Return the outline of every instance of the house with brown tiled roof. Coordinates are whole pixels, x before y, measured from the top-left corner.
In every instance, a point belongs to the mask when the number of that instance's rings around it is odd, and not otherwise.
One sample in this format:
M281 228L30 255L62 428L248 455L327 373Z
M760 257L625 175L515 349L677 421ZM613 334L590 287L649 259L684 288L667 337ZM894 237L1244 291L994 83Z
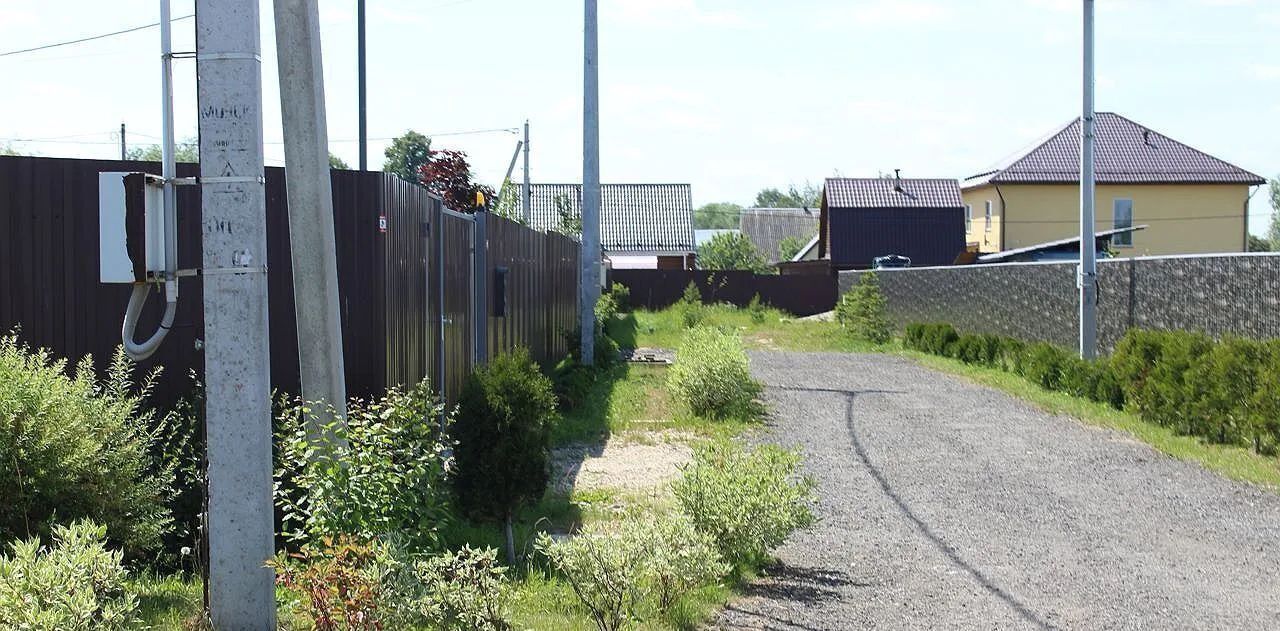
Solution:
M817 258L829 262L830 268L838 270L870 268L877 257L898 255L909 258L913 266L951 265L965 249L963 207L960 190L955 179L891 178L827 178L823 191L817 242Z
M1124 229L1144 223L1146 230L1117 233L1110 248L1119 256L1236 252L1246 251L1248 202L1253 187L1266 183L1263 178L1115 113L1098 112L1095 127L1096 215L1095 232ZM1079 236L1079 183L1081 128L1078 118L1057 129L1044 140L995 166L961 181L967 243L983 252L999 252Z

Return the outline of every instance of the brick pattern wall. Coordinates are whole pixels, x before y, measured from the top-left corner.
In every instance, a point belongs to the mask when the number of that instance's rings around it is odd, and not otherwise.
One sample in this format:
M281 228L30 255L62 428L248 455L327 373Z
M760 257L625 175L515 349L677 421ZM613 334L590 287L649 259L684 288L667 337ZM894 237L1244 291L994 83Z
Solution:
M1160 257L1099 261L1099 343L1104 352L1112 349L1128 328L1199 330L1215 336L1234 335L1264 339L1280 337L1280 253ZM878 272L892 321L900 328L911 322L951 322L961 331L1001 334L1029 340L1044 340L1072 348L1077 344L1078 291L1075 285L1076 264L1072 262L1024 263L885 270ZM839 283L842 294L865 272L841 272Z

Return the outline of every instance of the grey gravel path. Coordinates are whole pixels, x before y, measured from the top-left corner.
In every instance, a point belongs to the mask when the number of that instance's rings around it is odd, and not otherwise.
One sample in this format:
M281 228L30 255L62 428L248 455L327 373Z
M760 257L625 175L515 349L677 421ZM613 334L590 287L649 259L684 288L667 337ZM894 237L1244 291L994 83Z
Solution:
M821 495L819 525L794 537L778 554L783 564L724 611L712 627L722 629L1280 629L1280 494L1227 480L1194 465L1168 458L1123 434L1087 426L1069 418L1050 415L1005 394L886 355L754 353L751 362L776 416L769 439L802 448Z

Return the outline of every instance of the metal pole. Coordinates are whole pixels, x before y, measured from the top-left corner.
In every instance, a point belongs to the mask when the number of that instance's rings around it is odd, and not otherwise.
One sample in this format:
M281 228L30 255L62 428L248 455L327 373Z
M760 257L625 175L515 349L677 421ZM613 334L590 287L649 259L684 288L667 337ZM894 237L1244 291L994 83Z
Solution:
M598 12L596 0L585 0L584 83L584 107L582 213L582 246L579 300L579 312L581 360L585 365L594 365L594 341L595 325L594 306L599 296L599 279L601 252L599 239L601 198L599 164Z
M210 620L215 628L266 631L276 628L273 573L263 565L273 552L272 454L263 150L259 0L196 0L197 83L202 207L205 382L206 386L208 591Z
M529 121L526 120L524 126L523 153L523 185L521 195L521 203L523 222L527 225L531 225L531 201L530 168Z
M1080 330L1079 351L1081 358L1092 359L1096 353L1096 334L1097 278L1095 245L1095 211L1094 124L1095 120L1094 29L1095 0L1083 0L1083 111L1081 121L1082 142L1081 147L1081 164L1080 261L1077 281L1080 292Z
M358 124L359 152L358 168L362 171L368 170L367 158L368 154L366 69L366 35L365 0L357 0L358 57L358 102L359 120Z
M120 126L120 160L127 160L126 128L126 126L123 121Z
M329 165L322 53L317 0L275 0L275 22L285 156L289 228L301 385L304 399L312 405L308 420L312 434L317 434L336 418L345 418L346 393L330 169Z

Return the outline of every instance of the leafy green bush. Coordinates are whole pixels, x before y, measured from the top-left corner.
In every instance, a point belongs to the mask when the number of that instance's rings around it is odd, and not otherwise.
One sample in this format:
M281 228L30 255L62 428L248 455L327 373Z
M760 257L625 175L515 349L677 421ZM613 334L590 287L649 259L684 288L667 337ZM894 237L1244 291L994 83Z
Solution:
M1263 362L1258 371L1256 389L1250 397L1249 407L1252 412L1251 425L1260 437L1254 447L1261 452L1274 454L1280 446L1280 340L1272 340L1266 344Z
M1032 345L1027 349L1022 368L1022 374L1029 380L1047 390L1057 390L1061 388L1063 381L1064 368L1073 356L1063 349L1048 343L1040 342Z
M686 287L680 300L675 304L674 309L680 316L683 328L692 328L700 325L706 316L701 294L695 283L691 281Z
M52 526L52 546L43 548L37 538L12 543L10 554L0 556L0 628L33 631L115 631L135 628L138 623L136 597L125 590L126 572L121 564L122 554L105 549L106 528L86 522L78 522L68 526Z
M173 480L173 470L153 457L156 440L154 415L142 407L143 400L150 392L154 374L135 387L132 364L120 350L113 358L106 381L96 384L91 359L87 357L79 363L72 378L66 376L66 361L53 361L47 351L27 349L13 336L0 337L0 455L0 541L36 536L46 540L57 524L89 519L105 527L109 540L122 546L126 557L133 558L158 547L172 520L167 505Z
M505 631L511 628L508 611L511 592L506 575L506 569L496 563L497 551L491 548L479 549L464 546L461 550L451 551L414 560L389 562L383 583L385 591L380 608L388 628L426 627L443 631Z
M566 580L600 631L616 631L624 628L641 616L641 608L649 593L650 584L645 581L649 539L643 529L627 527L612 528L597 521L571 537L558 541L543 533L536 540L536 548Z
M609 293L614 297L615 301L618 306L620 311L625 311L630 308L630 292L628 287L620 283L614 282L609 289Z
M762 302L759 294L757 292L752 298L747 307L752 322L756 324L762 324L767 318L767 308Z
M813 481L799 474L800 457L796 452L770 445L763 445L749 452L733 442L722 441L698 446L693 459L673 486L673 492L683 512L690 517L697 529L711 536L724 559L739 568L763 564L770 551L785 541L794 530L808 526L813 522Z
M710 535L697 529L691 519L683 513L675 513L636 525L645 531L650 539L649 549L652 556L648 560L648 575L646 579L651 585L659 612L667 614L679 600L696 588L712 583L727 575L730 569L718 553L715 542Z
M539 371L526 349L518 348L495 358L473 373L464 387L459 400L458 417L454 433L456 437L454 487L463 512L474 519L502 521L506 527L508 561L514 564L515 554L511 531L513 515L521 505L540 499L547 486L550 431L556 404L551 381Z
M595 368L605 368L616 364L620 359L620 348L617 342L604 333L603 330L598 330L595 336L593 354ZM580 328L561 332L568 346L568 357L576 362L581 363L581 345Z
M371 539L395 535L403 538L405 545L414 551L438 550L440 529L450 517L445 479L447 445L440 438L448 419L426 380L406 391L394 387L383 398L369 403L353 400L348 406L346 422L334 422L322 431L310 431L305 419L308 409L303 405L290 406L283 414L277 439L276 503L283 514L282 530L290 540L314 543L344 534Z
M878 344L888 343L892 336L891 328L886 312L886 302L880 287L878 276L873 271L859 274L859 282L842 296L835 309L835 316L840 325L855 338Z
M651 516L632 515L617 524L594 523L572 536L558 541L544 534L537 541L537 549L565 579L601 631L624 628L632 622L643 619L651 609L662 616L668 614L679 600L696 588L715 582L727 574L729 569L719 556L710 537L696 528L688 517L680 513Z
M748 359L740 338L735 334L708 327L695 327L686 333L677 351L676 363L668 370L667 386L678 400L685 403L695 415L716 418L746 411L760 390L759 384L751 378Z
M302 547L299 552L289 555L280 554L266 565L276 571L277 583L302 597L292 604L297 614L310 622L315 631L380 631L383 627L379 606L384 597L384 587L381 578L379 561L384 548L356 537L340 535L335 537L323 537Z
M1280 341L1263 342L1229 337L1216 341L1198 332L1129 330L1110 357L1089 361L1079 359L1073 352L1044 343L1028 345L1016 339L991 336L956 335L950 325L913 323L906 328L905 347L1013 371L1046 389L1055 390L1135 412L1143 420L1215 442L1251 446L1260 453L1274 453L1280 445L1280 345Z

